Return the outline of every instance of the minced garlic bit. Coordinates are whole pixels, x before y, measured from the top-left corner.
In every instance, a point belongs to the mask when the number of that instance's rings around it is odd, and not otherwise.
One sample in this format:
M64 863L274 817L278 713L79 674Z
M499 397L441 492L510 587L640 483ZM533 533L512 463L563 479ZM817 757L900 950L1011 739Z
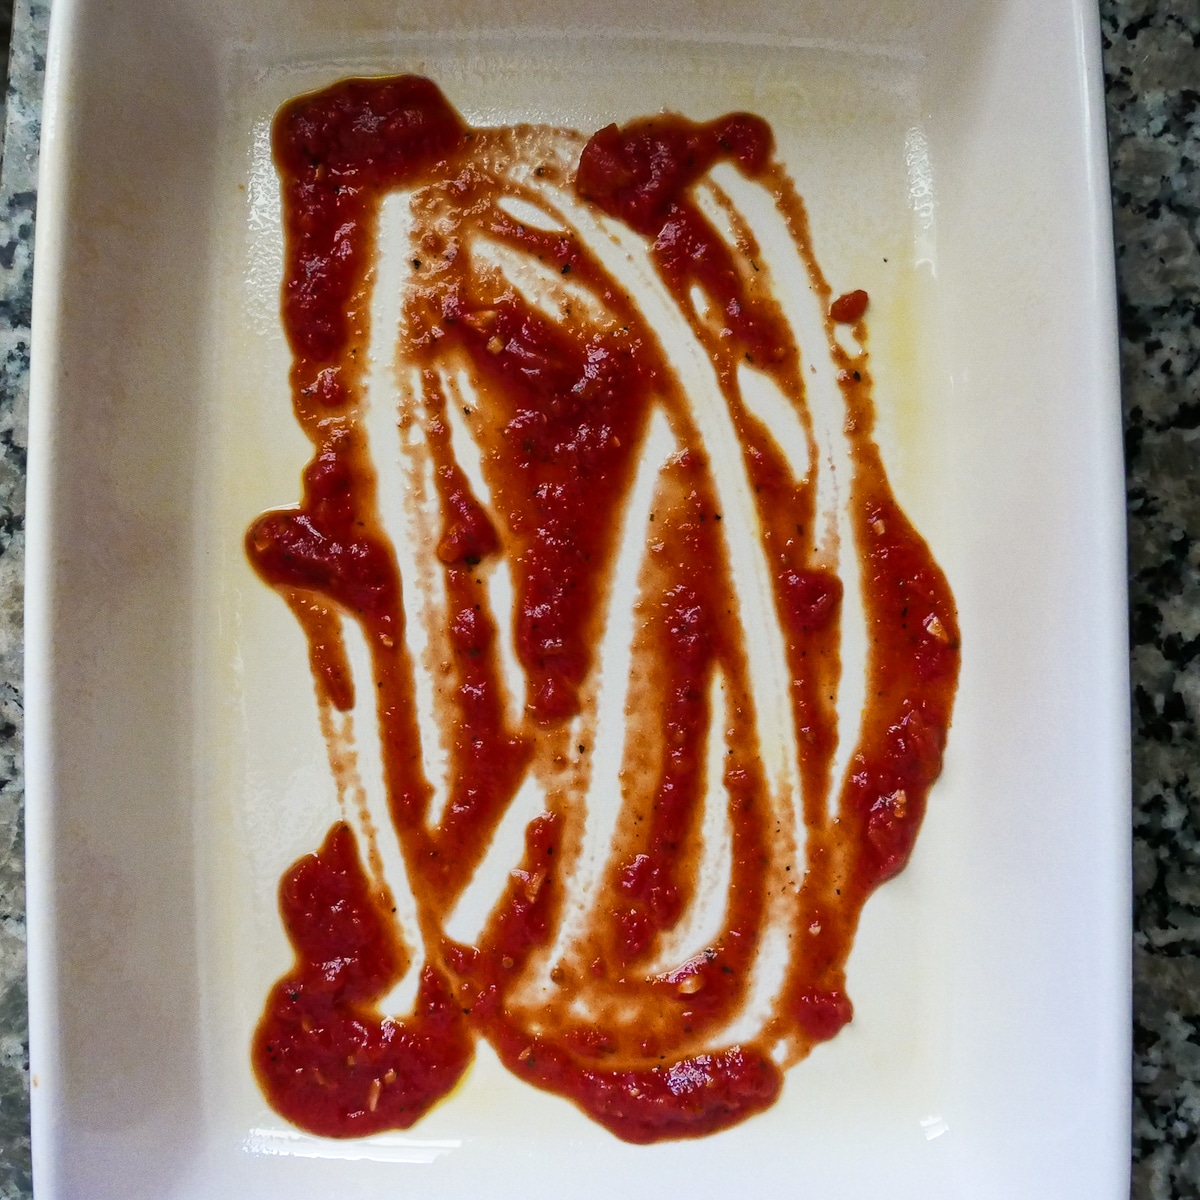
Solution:
M373 1112L376 1110L382 1091L382 1081L378 1078L374 1078L372 1081L368 1091L367 1103L368 1111Z
M547 874L544 870L525 875L523 890L527 900L532 903L536 900Z
M949 643L950 639L950 635L939 619L935 614L931 614L924 622L924 627L931 636L944 643Z
M702 976L698 974L690 974L682 979L677 985L677 991L682 995L691 995L696 993L702 989L704 985L704 980Z

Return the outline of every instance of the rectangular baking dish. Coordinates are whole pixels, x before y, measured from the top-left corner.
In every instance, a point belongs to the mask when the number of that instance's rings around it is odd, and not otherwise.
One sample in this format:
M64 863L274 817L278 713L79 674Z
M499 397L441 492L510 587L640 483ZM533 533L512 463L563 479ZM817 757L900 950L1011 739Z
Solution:
M207 0L58 0L53 10L39 200L30 439L27 617L27 842L34 1161L38 1199L452 1196L728 1195L1094 1200L1128 1194L1128 754L1123 486L1107 168L1096 13L1088 0L778 2L548 3ZM248 1045L265 990L288 962L274 904L280 870L317 843L326 825L323 758L299 636L245 563L241 534L255 513L292 498L307 448L290 417L278 296L279 216L266 136L282 101L350 74L428 73L473 122L545 121L589 130L666 107L705 117L741 107L768 115L811 215L815 247L829 276L870 291L880 440L895 489L954 584L963 634L963 670L947 760L910 867L869 902L849 966L855 1022L790 1072L781 1101L743 1126L701 1141L632 1147L505 1075L485 1054L457 1092L409 1132L341 1143L302 1135L268 1110L249 1071Z

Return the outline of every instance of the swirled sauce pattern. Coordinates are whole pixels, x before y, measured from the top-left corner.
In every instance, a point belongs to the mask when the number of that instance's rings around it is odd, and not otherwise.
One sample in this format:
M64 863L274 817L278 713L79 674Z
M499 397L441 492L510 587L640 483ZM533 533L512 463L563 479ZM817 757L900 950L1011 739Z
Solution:
M459 1081L482 1037L519 1079L568 1098L618 1136L634 1143L707 1135L771 1105L785 1070L852 1018L843 971L865 898L907 863L943 755L959 667L954 599L929 549L894 500L874 439L864 291L834 297L812 254L804 208L761 118L737 113L706 124L666 115L582 135L544 127L470 128L428 79L350 79L287 103L273 125L285 234L283 307L295 416L314 446L298 505L262 514L246 533L248 559L302 623L335 776L354 770L348 712L368 713L378 725L391 828L378 829L353 809L281 881L281 915L297 957L269 995L251 1050L260 1086L279 1113L311 1132L344 1137L409 1126ZM380 206L395 191L405 195L409 235L397 352L396 445L379 446L367 435L365 378ZM522 796L537 800L480 929L462 934L453 915ZM378 456L404 459L417 516L412 546L397 547L380 514ZM843 638L851 619L865 632L861 717L839 730ZM430 732L419 716L421 679L429 683L445 786L434 786ZM763 222L780 222L792 253L768 263L759 237ZM397 838L406 879L385 879L378 839ZM820 364L838 412L816 414L808 383ZM389 992L417 973L411 1011L385 1012ZM356 624L370 662L354 670L344 634ZM395 890L411 894L416 929L401 929ZM804 304L820 344L800 346ZM413 597L421 596L422 639L413 638ZM402 579L400 548L421 568Z

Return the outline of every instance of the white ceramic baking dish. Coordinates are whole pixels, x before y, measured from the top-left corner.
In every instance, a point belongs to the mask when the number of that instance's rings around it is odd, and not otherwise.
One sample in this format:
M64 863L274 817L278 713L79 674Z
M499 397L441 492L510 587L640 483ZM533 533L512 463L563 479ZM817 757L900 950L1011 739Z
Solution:
M55 0L47 77L34 312L27 607L28 904L35 1179L39 1200L497 1196L771 1196L1095 1200L1128 1194L1128 759L1123 491L1107 173L1096 13L1088 0L701 2L276 0ZM744 1125L701 1142L623 1145L562 1102L520 1085L484 1053L463 1086L409 1132L340 1143L304 1136L269 1111L250 1074L248 1042L266 990L290 959L274 906L279 872L317 844L333 810L302 644L286 612L246 566L241 534L257 511L291 500L307 446L288 415L287 356L278 316L279 217L266 137L271 115L284 99L349 74L426 72L473 122L536 120L590 129L666 107L704 117L740 107L767 114L811 214L816 253L835 285L869 290L881 442L896 491L953 582L963 631L963 672L947 760L910 867L869 902L848 972L855 1022L790 1072L781 1102Z

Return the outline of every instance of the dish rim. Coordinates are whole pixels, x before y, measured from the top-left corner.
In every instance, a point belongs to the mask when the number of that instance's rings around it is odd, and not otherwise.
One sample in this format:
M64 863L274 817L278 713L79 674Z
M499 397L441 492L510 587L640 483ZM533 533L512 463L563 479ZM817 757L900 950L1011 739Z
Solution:
M51 12L43 104L32 319L26 507L25 646L25 848L31 1113L34 1169L39 1195L51 1200L60 1194L53 1154L60 1070L58 958L54 823L57 801L51 781L56 744L70 732L58 728L48 668L54 657L52 597L59 568L54 542L56 447L60 409L55 386L55 359L67 281L63 268L67 243L66 200L73 142L69 92L81 12L91 0L56 0ZM1114 785L1109 865L1117 865L1113 893L1127 894L1131 873L1128 814L1132 794L1128 697L1126 537L1117 311L1100 28L1093 0L1062 0L1074 19L1079 81L1085 98L1085 119L1081 134L1090 203L1085 214L1094 278L1108 283L1089 296L1080 316L1105 354L1095 368L1099 386L1095 404L1112 412L1104 480L1110 495L1110 512L1096 516L1095 530L1107 539L1112 567L1105 594L1109 602L1107 642L1118 651L1110 665L1111 694L1093 700L1099 724L1109 724ZM1128 1065L1131 1042L1132 929L1112 928L1112 986L1130 996L1113 1055ZM1114 1105L1129 1118L1132 1065L1113 1070Z

